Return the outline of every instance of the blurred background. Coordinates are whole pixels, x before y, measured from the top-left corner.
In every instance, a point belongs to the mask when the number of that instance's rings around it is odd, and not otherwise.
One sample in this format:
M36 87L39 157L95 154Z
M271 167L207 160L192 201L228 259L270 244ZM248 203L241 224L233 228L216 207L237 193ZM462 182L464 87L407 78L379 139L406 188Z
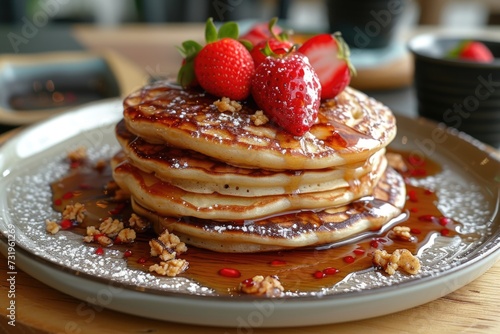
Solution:
M51 63L65 79L64 85L81 84L81 76L63 70L59 65L68 52L111 52L111 59L108 53L103 55L105 66L95 67L96 75L112 76L119 88L117 95L124 96L133 88L153 79L176 75L182 59L176 47L188 39L203 41L203 21L212 16L216 22L239 21L242 34L255 23L278 17L280 26L295 30L296 36L304 37L311 33L340 31L351 48L351 59L359 74L351 79L351 86L364 92L386 104L397 113L412 116L417 115L417 101L415 97L413 58L407 47L407 42L415 35L443 30L448 33L463 35L472 34L478 38L500 38L500 0L205 0L1 0L0 13L0 133L14 126L32 123L70 106L56 101L48 101L53 105L60 105L59 110L40 111L44 105L28 110L12 109L12 90L20 85L20 79L13 74L24 75L29 64L38 64L38 70L53 81L45 63ZM36 101L31 95L40 93L28 91L15 101ZM47 57L42 61L41 54L57 52L62 58ZM91 66L80 61L79 72L91 73L82 66ZM15 73L11 66L20 62L19 69Z
M81 22L108 25L136 22L156 23L163 22L200 22L211 16L220 21L250 19L261 19L266 20L274 16L289 20L298 29L326 29L328 22L326 7L327 0L222 0L210 1L188 0L181 1L149 0L89 0L85 1L75 0L3 0L0 12L0 23L22 23L22 18L37 13L41 4L58 4L58 11L48 19L53 23L76 23ZM500 20L500 1L496 0L412 0L411 5L416 24L458 26L458 27L498 24ZM348 3L357 1L344 1Z

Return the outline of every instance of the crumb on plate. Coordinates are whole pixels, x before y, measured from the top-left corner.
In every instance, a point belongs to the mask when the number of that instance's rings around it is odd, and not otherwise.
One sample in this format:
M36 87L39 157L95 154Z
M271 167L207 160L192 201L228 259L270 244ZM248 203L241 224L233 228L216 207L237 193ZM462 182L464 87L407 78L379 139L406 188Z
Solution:
M144 230L150 226L150 222L146 220L134 213L132 213L130 218L129 219L129 226L135 229L140 231Z
M264 295L268 297L278 297L282 296L284 289L279 280L277 276L267 276L257 275L249 279L248 279L240 283L238 289L242 292L246 294L259 295Z
M166 261L161 261L160 264L154 264L149 267L149 272L156 272L157 274L164 275L171 277L174 277L184 272L188 267L188 262L183 259L173 259Z
M151 256L158 257L162 260L159 264L154 264L149 267L149 271L162 275L166 275L172 277L182 273L188 268L189 264L186 260L177 258L178 255L187 251L187 247L176 235L171 233L166 229L159 237L150 240L149 244L151 248L150 251Z
M114 219L110 217L109 217L103 221L98 228L100 232L105 234L109 237L113 237L117 236L120 231L124 229L124 225L123 222L119 221L118 219Z
M391 238L396 238L403 241L410 241L414 240L414 236L411 234L411 230L410 227L404 226L396 226L392 229L391 234L390 233Z
M82 223L85 217L86 210L84 205L78 202L76 203L67 205L64 210L62 214L62 218L71 220L76 221L79 223Z
M419 272L421 265L419 259L415 256L407 249L396 249L392 254L387 252L386 250L381 250L377 249L374 253L373 259L372 260L373 264L382 267L387 274L391 275L395 274L398 269L410 274L416 274Z
M79 147L76 149L68 152L67 156L70 161L82 161L86 159L87 157L87 151L85 147Z
M45 223L46 231L54 235L55 234L60 230L60 226L54 221L50 221L52 220L47 219Z

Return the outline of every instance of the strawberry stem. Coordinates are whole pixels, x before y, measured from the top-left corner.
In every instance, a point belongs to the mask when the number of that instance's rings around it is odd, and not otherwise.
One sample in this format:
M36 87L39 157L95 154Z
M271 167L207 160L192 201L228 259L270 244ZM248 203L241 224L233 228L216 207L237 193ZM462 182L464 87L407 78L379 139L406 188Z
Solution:
M272 49L269 44L269 42L267 42L265 46L261 51L265 56L269 56L275 58L281 57L285 57L291 54L297 50L297 45L293 45L284 53L279 53L279 54L272 50Z
M278 40L279 40L277 35L274 33L273 29L276 24L278 19L277 17L273 17L269 22L268 24L268 28L270 33L272 37Z
M270 33L272 37L273 38L281 42L288 41L289 37L287 32L283 31L277 35L274 31L274 27L277 23L278 19L277 17L273 17L269 22L268 27Z

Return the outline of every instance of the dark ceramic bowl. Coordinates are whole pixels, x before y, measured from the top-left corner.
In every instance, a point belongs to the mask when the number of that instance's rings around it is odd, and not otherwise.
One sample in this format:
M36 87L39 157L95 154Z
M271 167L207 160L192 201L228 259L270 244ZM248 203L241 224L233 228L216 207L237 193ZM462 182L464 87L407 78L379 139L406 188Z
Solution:
M414 57L415 69L414 83L416 90L418 110L418 115L438 121L467 133L480 140L496 147L500 147L500 41L482 40L478 38L473 38L474 40L483 42L492 52L496 59L491 63L482 63L448 58L447 55L461 40L472 39L467 37L451 37L428 34L415 37L410 41L408 46Z
M330 32L335 32L340 31L345 41L351 48L360 49L384 48L391 44L397 32L401 17L407 4L408 0L357 0L353 1L339 0L326 0L329 22Z

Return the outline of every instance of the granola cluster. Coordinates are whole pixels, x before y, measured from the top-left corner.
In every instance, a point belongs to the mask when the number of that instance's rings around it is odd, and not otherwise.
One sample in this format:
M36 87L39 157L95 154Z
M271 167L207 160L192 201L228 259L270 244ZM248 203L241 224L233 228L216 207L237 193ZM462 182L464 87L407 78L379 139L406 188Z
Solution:
M419 259L415 256L407 249L397 249L391 254L384 250L379 250L377 249L374 253L372 261L374 265L382 267L387 274L391 275L395 274L398 269L410 274L416 274L419 272L421 265Z
M114 244L122 244L135 242L136 236L136 231L140 232L145 230L150 227L150 222L132 212L127 224L120 220L109 217L103 220L98 227L94 226L87 226L86 230L86 234L83 238L83 242L90 243L95 242L104 247ZM177 255L181 254L187 251L186 245L175 235L166 231L157 238L153 239L149 242L151 249L151 256L160 257L161 263L150 266L149 271L173 277L183 272L187 269L189 264L186 260L177 258ZM62 229L67 229L74 225L82 223L85 218L86 210L84 204L80 203L74 203L65 207L62 213L62 218L60 222L53 221L46 219L45 226L47 232L53 234L57 233ZM115 181L109 181L105 188L105 192L116 201L123 201L129 199L129 194L125 192L119 187ZM87 159L87 151L83 146L77 149L68 153L67 158L71 163L71 168L77 168L83 161ZM238 102L224 98L216 103L213 103L222 111L228 110L233 112L241 110L241 106ZM107 167L108 162L101 160L95 166L96 170L101 170Z
M279 297L283 295L284 288L283 287L277 276L265 276L257 275L250 279L244 281L239 284L239 291L246 294L259 295L270 297Z
M253 114L250 118L256 127L257 126L263 125L269 122L269 118L266 116L262 110L257 110L254 115Z
M390 234L390 237L394 239L398 239L404 241L412 241L416 238L411 234L411 230L410 227L404 226L395 226L392 230Z
M45 227L47 232L53 234L53 235L59 232L61 226L54 221L47 219L45 222Z
M98 243L102 246L109 246L114 243L131 243L135 241L136 235L135 230L129 227L125 228L123 223L117 219L107 218L100 225L98 229L94 226L88 226L86 231L86 235L83 239L86 243L94 242L94 241Z
M149 267L149 271L159 273L157 274L173 277L184 272L188 268L189 264L186 260L177 258L177 256L187 251L187 247L176 235L171 233L167 229L157 238L152 239L149 243L151 248L150 253L152 257L159 257L161 261L159 264L155 264Z
M134 213L132 213L130 218L129 219L129 226L133 228L137 231L142 231L146 229L150 226L150 222L137 215Z
M78 147L78 148L72 151L68 152L67 157L70 161L74 162L81 161L85 160L87 157L87 151L85 147Z
M82 223L85 217L86 210L84 204L76 203L71 205L67 205L64 210L62 216L62 220L59 222L47 219L45 222L45 228L48 233L54 234L58 233L60 229L66 229L70 228L74 221L77 225L78 224Z
M62 218L78 222L78 223L82 223L85 217L85 214L86 210L84 204L78 202L76 203L67 205L64 210L62 214Z
M226 97L222 97L221 99L216 101L213 103L221 113L226 111L233 112L237 112L241 110L242 108L241 104L238 102L230 99Z

